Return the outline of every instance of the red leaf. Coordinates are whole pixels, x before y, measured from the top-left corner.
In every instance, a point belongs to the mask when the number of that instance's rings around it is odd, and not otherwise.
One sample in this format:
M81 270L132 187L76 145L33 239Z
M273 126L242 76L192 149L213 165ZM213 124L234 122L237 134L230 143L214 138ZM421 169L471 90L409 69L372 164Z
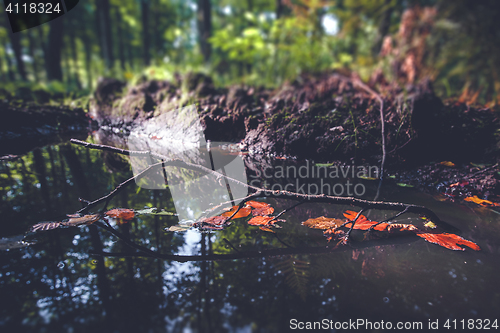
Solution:
M120 208L115 208L117 209L113 209L106 212L105 215L118 219L122 219L126 221L132 220L134 218L135 214L134 210L130 209Z
M273 224L276 222L274 221L270 221L275 217L269 216L256 216L251 219L248 222L249 225L253 225L256 226Z
M444 233L439 234L431 233L420 232L416 232L416 235L423 238L427 241L444 247L453 250L460 250L464 251L466 249L457 245L464 245L476 251L480 251L480 247L476 244L470 241L466 240L459 236L454 234Z

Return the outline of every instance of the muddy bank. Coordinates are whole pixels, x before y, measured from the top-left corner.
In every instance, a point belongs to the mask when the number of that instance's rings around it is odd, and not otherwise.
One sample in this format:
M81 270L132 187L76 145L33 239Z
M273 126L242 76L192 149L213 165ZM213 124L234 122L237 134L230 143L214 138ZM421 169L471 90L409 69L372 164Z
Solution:
M276 90L252 87L232 87L228 89L216 89L211 79L203 74L192 74L175 82L149 81L130 88L118 80L106 79L101 81L90 105L90 115L102 124L123 127L136 125L167 110L196 103L207 140L241 142L242 148L255 155L288 156L324 162L349 159L366 160L373 163L381 158L381 127L378 101L371 95L354 84L352 79L332 73L316 77L303 77ZM405 91L386 85L375 84L384 100L386 146L389 165L416 165L435 160L451 160L458 162L496 160L499 144L499 120L495 111L487 108L475 108L453 101L444 102L434 95L431 85L427 82L409 87Z

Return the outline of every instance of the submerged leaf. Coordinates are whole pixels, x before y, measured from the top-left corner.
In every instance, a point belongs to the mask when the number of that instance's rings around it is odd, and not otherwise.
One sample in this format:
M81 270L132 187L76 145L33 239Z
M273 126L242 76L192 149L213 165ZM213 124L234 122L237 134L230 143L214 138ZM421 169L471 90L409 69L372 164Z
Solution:
M449 161L443 161L439 163L439 164L450 167L454 167L456 165L453 162Z
M344 223L344 220L339 219L335 218L329 218L322 216L317 218L312 218L302 222L302 225L315 229L324 229L322 230L338 227Z

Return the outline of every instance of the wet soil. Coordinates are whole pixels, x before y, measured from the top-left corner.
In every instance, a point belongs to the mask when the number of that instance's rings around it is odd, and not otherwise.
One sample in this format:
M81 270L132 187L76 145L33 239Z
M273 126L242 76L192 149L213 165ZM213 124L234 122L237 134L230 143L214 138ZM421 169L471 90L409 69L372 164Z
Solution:
M351 163L379 165L382 157L380 110L379 101L371 94L357 85L355 77L347 77L334 73L301 77L274 90L261 87L235 86L228 88L216 88L211 78L203 74L195 73L172 81L145 81L129 88L125 82L114 79L101 79L88 105L88 116L99 123L100 127L126 133L133 127L163 112L196 103L207 140L237 142L255 158L284 158L307 159L322 163L341 161ZM435 95L429 82L422 82L403 89L380 80L369 84L373 90L379 91L384 103L385 132L387 156L385 168L399 182L457 197L477 195L481 198L495 198L500 195L498 167L478 174L481 169L469 163L485 163L485 167L497 163L500 144L499 111L479 106L470 106L453 100L443 101ZM3 124L0 141L26 150L29 142L67 133L72 137L86 129L89 121L82 109L66 109L47 106L13 105L3 101L0 110L10 113L9 121ZM450 168L437 162L451 161L456 165ZM448 187L458 181L468 185ZM1 154L12 154L11 148Z

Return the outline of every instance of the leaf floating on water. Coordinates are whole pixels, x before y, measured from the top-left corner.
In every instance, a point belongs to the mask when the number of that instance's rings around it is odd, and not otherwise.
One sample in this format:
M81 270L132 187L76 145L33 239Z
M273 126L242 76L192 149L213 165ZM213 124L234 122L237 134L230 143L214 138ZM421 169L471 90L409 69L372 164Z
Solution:
M135 213L141 215L163 215L176 216L177 214L170 212L162 210L160 211L155 207L150 207L152 208L148 208L140 210L136 210Z
M256 216L251 219L248 222L249 225L259 226L264 225L270 225L275 223L276 221L272 219L275 217L269 216Z
M30 232L46 231L49 230L55 229L63 225L61 222L41 222L39 223L34 225L30 228Z
M263 202L253 201L249 201L245 203L246 205L247 206L258 209L259 208L263 208L270 207L270 204Z
M389 233L400 232L410 231L414 232L418 231L418 228L415 226L411 224L388 224L390 225L386 228Z
M105 215L118 219L122 219L126 221L132 220L135 216L135 211L131 209L119 208L115 208L105 212Z
M479 197L475 196L471 197L468 197L463 200L467 201L472 202L485 207L494 206L500 206L500 204L492 202L492 201L481 199Z
M233 219L240 218L249 216L252 211L253 210L249 207L243 207L231 218ZM222 214L221 215L221 216L229 218L237 210L239 206L233 206L230 210Z
M191 229L192 227L193 226L183 225L174 225L176 226L171 226L164 230L171 232L183 232Z
M382 231L387 231L391 233L410 231L429 242L439 245L452 250L465 250L465 248L458 246L461 245L466 246L476 251L480 251L480 246L457 235L448 233L426 232L419 229L415 226L411 224L396 224L382 223L373 228L373 230ZM361 214L355 224L354 229L367 230L373 225L377 224L377 222L371 221ZM329 239L342 234L337 231L332 231L335 229L329 229L324 233ZM351 221L357 216L357 212L351 211L346 211L343 215ZM430 228L435 225L432 221L428 221L425 226ZM350 229L351 223L349 223L344 226Z
M317 218L312 218L302 222L302 225L315 229L321 229L323 230L338 227L344 223L345 221L340 219L334 218L329 218L322 216Z
M76 226L85 225L89 225L99 220L101 216L100 214L88 214L90 215L85 215L81 217L71 218L66 222L60 222L61 225L74 227Z
M449 167L453 167L456 165L453 162L449 161L443 161L439 163L439 164Z
M446 248L453 250L460 250L464 251L466 249L458 245L463 245L468 247L476 251L481 251L480 247L476 244L463 238L459 236L454 234L444 233L434 233L416 232L416 235L422 238L431 243L437 244Z
M224 224L229 218L225 216L213 216L215 217L205 218L198 222L201 224L207 224L213 226L220 226Z

